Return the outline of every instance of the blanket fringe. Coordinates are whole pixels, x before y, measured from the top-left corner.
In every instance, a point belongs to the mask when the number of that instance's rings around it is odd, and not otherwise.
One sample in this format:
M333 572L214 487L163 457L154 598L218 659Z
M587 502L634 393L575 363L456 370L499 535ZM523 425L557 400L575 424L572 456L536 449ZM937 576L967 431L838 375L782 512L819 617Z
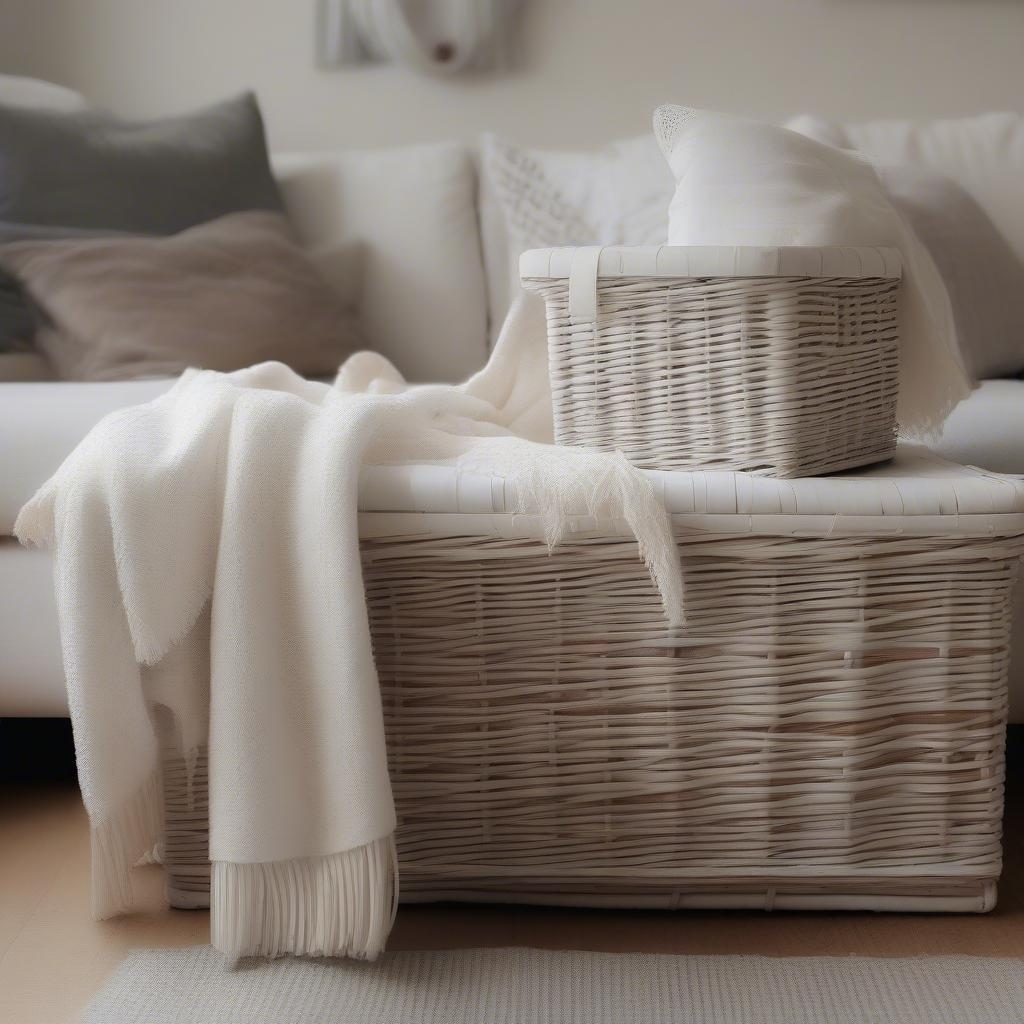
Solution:
M341 956L372 960L382 952L397 910L398 894L397 854L392 834L348 851L322 857L263 863L213 862L211 892L211 937L212 945L232 960L250 956L275 957L287 954L314 956Z
M159 771L154 771L131 799L124 804L115 815L91 830L92 892L93 915L99 921L131 910L134 904L132 869L154 849L163 827L163 805Z

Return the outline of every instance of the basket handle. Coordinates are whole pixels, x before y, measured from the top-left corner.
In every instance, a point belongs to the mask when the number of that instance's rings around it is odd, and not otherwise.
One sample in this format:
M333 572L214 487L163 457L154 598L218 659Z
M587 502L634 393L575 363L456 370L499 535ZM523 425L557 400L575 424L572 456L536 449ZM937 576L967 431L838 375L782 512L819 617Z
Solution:
M582 246L575 249L570 262L568 305L570 324L595 324L597 316L597 291L598 269L603 246Z

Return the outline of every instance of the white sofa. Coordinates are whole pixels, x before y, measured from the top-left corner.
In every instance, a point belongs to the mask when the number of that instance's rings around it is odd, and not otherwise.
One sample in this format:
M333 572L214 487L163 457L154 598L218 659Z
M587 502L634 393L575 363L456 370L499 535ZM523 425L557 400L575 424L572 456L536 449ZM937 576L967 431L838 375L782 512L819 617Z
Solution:
M291 216L324 268L359 306L367 342L385 353L412 379L459 380L485 361L490 327L504 313L493 298L503 292L508 259L501 268L485 265L484 252L494 252L493 225L501 213L494 208L479 210L478 163L473 149L456 143L369 152L279 156L274 162ZM97 420L115 408L148 400L170 385L154 380L109 384L61 383L46 379L46 365L30 355L0 355L0 716L63 716L67 711L48 554L20 548L10 535L18 509ZM1024 474L1024 379L986 381L951 415L937 450L953 459L1008 473ZM959 180L1001 225L1015 251L1024 258L1024 209L1017 198L1024 167L1024 130L1010 160L1003 151L989 160L1006 166L977 166L985 156L912 145L907 132L890 126L864 140L882 158L922 162ZM1015 721L1024 720L1024 586L1019 589L1011 683ZM480 223L492 225L490 239L482 237ZM1008 214L1002 209L1011 199L1015 206Z

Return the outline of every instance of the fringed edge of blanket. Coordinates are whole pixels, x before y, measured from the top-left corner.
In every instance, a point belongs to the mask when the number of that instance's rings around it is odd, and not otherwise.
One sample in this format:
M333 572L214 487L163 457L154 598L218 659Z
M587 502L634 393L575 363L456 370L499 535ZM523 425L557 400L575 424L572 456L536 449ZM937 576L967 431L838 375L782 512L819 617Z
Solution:
M136 793L113 816L91 830L92 896L93 915L98 921L129 911L134 906L133 867L153 849L163 828L163 804L159 772L154 771Z
M274 957L289 954L374 960L383 950L397 911L398 895L397 855L392 834L354 849L322 857L263 863L213 862L211 886L211 939L213 946L233 960L249 956Z

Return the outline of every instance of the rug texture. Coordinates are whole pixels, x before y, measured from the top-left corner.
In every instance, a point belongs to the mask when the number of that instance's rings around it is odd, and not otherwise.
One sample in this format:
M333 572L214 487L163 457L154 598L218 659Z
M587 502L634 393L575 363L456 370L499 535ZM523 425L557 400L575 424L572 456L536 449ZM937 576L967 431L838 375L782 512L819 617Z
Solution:
M306 960L243 961L233 968L211 947L132 952L83 1017L86 1024L466 1024L742 1024L964 1024L1020 1024L1024 1019L1024 961L959 957L898 959L684 956L546 951L520 948L386 954L374 963Z

